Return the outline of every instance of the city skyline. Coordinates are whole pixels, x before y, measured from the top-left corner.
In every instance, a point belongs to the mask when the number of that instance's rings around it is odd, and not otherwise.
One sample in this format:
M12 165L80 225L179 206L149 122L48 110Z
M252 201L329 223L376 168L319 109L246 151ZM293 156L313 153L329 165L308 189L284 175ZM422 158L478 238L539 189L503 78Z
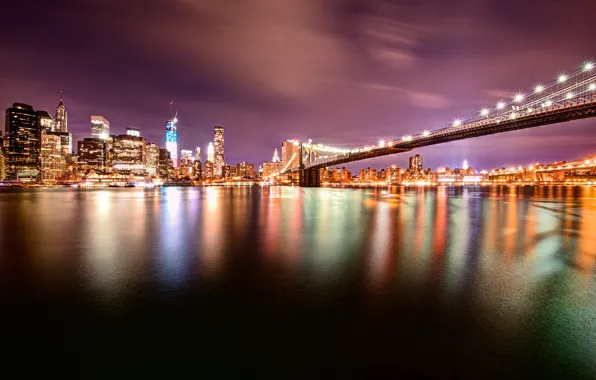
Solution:
M560 19L557 4L543 4L538 11L540 17L525 17L530 8L522 5L504 21L504 4L485 0L472 9L463 1L453 3L443 12L423 12L424 5L410 9L375 1L353 10L344 2L322 6L312 19L316 4L308 0L291 6L298 12L280 13L274 5L254 2L243 11L279 28L282 36L328 53L321 59L306 60L289 44L261 43L262 29L244 47L223 35L222 48L206 58L201 52L191 59L194 67L206 67L199 73L185 69L188 37L213 36L227 17L239 18L239 10L221 4L214 15L199 2L155 2L147 11L147 19L158 16L168 21L182 15L187 31L170 30L175 43L170 47L158 44L155 51L169 51L167 62L145 50L151 32L139 27L147 20L135 20L127 4L114 5L113 12L132 25L121 25L122 41L107 45L111 32L91 27L104 17L91 2L82 1L68 16L59 12L59 8L43 4L25 13L41 25L0 44L14 59L2 63L2 70L14 74L1 80L0 104L7 108L16 101L32 104L36 109L53 110L61 89L69 111L68 126L76 141L84 137L90 114L104 115L117 131L138 126L147 139L161 145L170 100L180 112L179 149L193 149L199 141L204 150L213 125L224 125L231 138L226 145L230 162L250 161L261 162L269 159L270 149L286 138L308 138L328 144L350 142L356 144L446 124L455 117L473 115L485 103L491 103L537 81L546 81L561 70L569 70L594 53L588 50L589 23L580 6L566 9L567 14L577 20L558 31L536 28ZM504 161L497 153L510 157L508 162L547 161L588 149L596 143L590 132L594 122L585 121L421 149L420 153L434 166L446 166L468 157L482 167L495 167ZM30 66L27 59L43 53L45 46L53 46L55 53L70 57L59 65L48 61L43 65ZM283 59L300 64L268 66L267 61L255 60L258 52L265 57L286 53ZM93 15L89 25L78 25L78 35L66 34L77 18ZM8 10L15 13L0 29L19 22L21 4L11 4ZM343 26L327 24L332 17L344 20L351 16L356 22ZM213 30L195 21L206 14L214 18ZM212 62L226 53L237 59L223 61L220 68ZM103 65L95 58L108 56L106 49L111 49L111 65ZM284 26L294 21L304 37ZM240 73L236 62L248 62L248 71ZM241 35L244 24L245 20L229 33ZM40 28L55 18L62 20L51 28ZM246 86L249 77L257 78L257 85ZM464 34L470 27L483 33ZM318 36L319 25L328 25ZM88 46L82 46L83 37L90 41ZM408 159L398 156L400 166ZM534 137L540 137L540 144L534 144ZM49 43L58 40L66 42L61 44ZM490 39L490 49L483 43ZM131 45L133 36L139 39Z

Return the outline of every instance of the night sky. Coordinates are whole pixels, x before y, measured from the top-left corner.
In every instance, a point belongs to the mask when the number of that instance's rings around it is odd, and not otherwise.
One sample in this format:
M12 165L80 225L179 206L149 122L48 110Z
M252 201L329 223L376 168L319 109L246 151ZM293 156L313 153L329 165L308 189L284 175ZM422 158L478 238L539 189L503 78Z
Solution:
M179 149L201 148L205 154L216 123L226 126L226 162L233 164L246 159L261 165L286 138L311 139L316 142L348 147L369 144L386 138L449 125L454 118L475 116L484 105L491 105L539 82L549 82L560 73L575 71L584 61L596 58L594 31L596 3L592 0L549 0L533 1L483 0L433 1L327 0L51 0L45 1L12 1L2 5L0 28L0 106L7 108L14 102L23 102L54 113L62 89L69 116L69 128L77 140L90 135L89 114L102 115L111 121L112 133L124 133L125 127L138 127L147 140L164 146L164 123L170 116L170 100L179 112ZM578 158L596 151L596 120L584 120L435 146L417 150L425 159L424 167L459 166L465 157L477 169ZM353 166L407 165L407 154L360 162Z

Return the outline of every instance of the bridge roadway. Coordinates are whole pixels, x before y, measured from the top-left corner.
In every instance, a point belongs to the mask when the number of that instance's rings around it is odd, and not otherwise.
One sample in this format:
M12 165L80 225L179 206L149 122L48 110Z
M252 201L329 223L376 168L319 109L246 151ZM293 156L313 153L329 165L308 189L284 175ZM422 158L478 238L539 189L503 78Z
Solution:
M418 148L459 140L536 127L586 118L596 117L596 94L554 103L548 107L530 108L513 112L503 112L501 116L483 118L464 123L459 126L445 128L414 136L406 140L395 140L374 148L360 149L359 151L333 155L323 159L319 159L304 163L302 170L318 169L371 158L406 152Z

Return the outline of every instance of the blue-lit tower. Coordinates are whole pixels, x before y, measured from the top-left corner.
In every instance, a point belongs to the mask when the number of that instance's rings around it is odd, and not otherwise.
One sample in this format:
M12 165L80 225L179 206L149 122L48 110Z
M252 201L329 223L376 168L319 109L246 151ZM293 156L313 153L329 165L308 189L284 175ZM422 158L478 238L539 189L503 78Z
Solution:
M166 148L170 154L171 159L174 167L177 167L177 124L178 120L176 116L166 122Z

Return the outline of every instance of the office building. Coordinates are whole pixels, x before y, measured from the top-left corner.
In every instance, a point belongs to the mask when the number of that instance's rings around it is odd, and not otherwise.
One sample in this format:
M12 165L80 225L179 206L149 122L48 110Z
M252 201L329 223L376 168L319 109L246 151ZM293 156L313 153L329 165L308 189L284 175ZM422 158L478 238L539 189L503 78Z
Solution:
M86 138L81 141L78 141L78 165L81 170L85 172L92 170L102 172L106 170L107 159L106 158L106 154L108 150L106 146L106 140L98 138Z
M54 120L48 112L44 111L36 111L42 134L43 133L50 132L54 132L55 130L55 122Z
M202 178L203 174L203 172L202 161L198 160L195 159L194 164L193 162L194 173L194 177L196 180L200 180Z
M177 158L178 158L177 151L177 124L178 120L176 116L166 122L166 148L170 154L170 159L174 168L177 167L178 163Z
M276 175L281 171L282 165L281 161L276 161L278 162L267 162L263 163L263 170L262 175L265 177Z
M63 101L62 92L61 94L60 101L56 109L55 115L55 119L54 132L68 132L67 119L67 112L65 108Z
M111 146L109 150L110 154L110 160L112 168L115 172L122 174L146 174L146 143L145 138L127 135L112 136Z
M6 176L5 166L4 149L4 139L1 134L1 131L0 133L0 181L1 181L5 180Z
M214 147L212 142L210 142L208 146L207 153L207 161L214 162Z
M299 163L298 150L299 152L299 144L298 140L292 139L294 140L287 140L282 143L282 155L281 159L282 163L282 168L286 168L289 169L298 167Z
M91 121L91 134L92 138L98 138L103 140L107 140L110 135L110 124L108 120L101 116L91 115L90 119Z
M7 109L5 115L5 162L7 179L11 181L34 182L40 180L40 161L41 139L41 129L37 115L32 106L19 103L14 103L12 108Z
M224 164L222 168L222 178L226 179L231 177L231 169L230 165L226 164Z
M158 176L161 178L167 178L170 176L170 172L173 168L172 162L170 156L170 152L166 149L160 149L159 152L159 157Z
M224 126L214 126L214 139L213 143L214 147L214 161L213 159L214 167L214 177L222 177L222 168L224 164Z
M194 165L193 164L192 153L194 153L190 150L181 150L180 161L180 168L179 175L183 177L189 177L193 176Z
M140 132L141 131L137 128L128 127L127 129L126 127L126 134L130 136L140 137L141 136Z
M237 165L237 176L244 178L254 178L255 174L254 164L246 162L242 162Z
M160 153L160 149L158 145L150 143L146 145L146 170L148 174L155 176L158 174L159 163Z
M45 184L51 184L55 183L62 178L65 167L63 163L61 144L61 139L59 135L42 133L41 138L40 164L41 168L41 182Z
M423 162L422 158L418 153L414 156L409 158L409 170L413 172L418 172L423 170Z
M377 179L377 172L375 168L372 168L368 167L368 168L360 170L360 175L359 177L360 181L376 181Z
M214 179L213 178L214 165L213 162L208 160L208 161L205 162L203 166L203 179L208 180Z

